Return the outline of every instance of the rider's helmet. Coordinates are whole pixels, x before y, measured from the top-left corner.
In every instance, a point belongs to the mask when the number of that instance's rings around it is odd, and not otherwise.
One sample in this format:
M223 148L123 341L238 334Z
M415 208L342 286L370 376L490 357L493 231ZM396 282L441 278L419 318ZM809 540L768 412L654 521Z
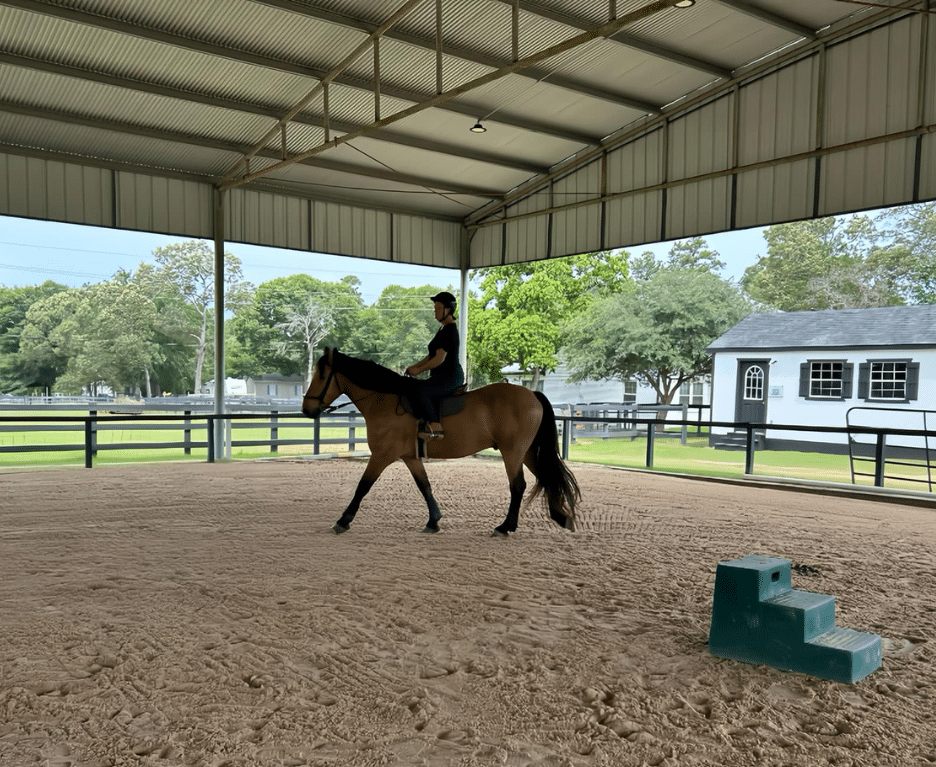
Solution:
M456 298L451 292L443 291L431 297L431 301L441 303L444 307L450 309L453 313L456 308Z

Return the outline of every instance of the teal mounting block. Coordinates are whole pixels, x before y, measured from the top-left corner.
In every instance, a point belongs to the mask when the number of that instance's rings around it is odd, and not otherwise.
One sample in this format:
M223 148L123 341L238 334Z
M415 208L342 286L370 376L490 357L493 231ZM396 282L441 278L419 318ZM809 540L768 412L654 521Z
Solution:
M880 667L882 660L882 644L880 635L835 627L835 596L791 589L791 564L789 560L752 554L739 559L720 562L717 567L709 642L709 650L713 655L747 663L768 665L782 670L795 671L839 682L855 683Z

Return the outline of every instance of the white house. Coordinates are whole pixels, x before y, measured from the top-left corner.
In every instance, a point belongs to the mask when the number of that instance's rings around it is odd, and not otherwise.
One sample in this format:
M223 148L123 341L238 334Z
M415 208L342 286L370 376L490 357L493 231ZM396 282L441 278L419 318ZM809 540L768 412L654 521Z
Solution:
M712 421L844 427L850 425L904 429L936 429L936 305L809 311L749 315L706 348L713 357ZM847 453L848 435L767 429L761 446L771 449L791 449ZM888 438L888 444L919 448L925 446L921 438ZM712 444L723 444L731 429L712 427ZM874 437L860 437L857 441L870 444Z

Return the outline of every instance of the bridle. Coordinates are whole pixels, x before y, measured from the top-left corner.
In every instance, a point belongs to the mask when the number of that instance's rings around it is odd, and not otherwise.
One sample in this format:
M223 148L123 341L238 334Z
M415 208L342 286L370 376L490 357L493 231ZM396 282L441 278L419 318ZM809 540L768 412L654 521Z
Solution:
M314 399L322 403L336 374L334 358L328 364L329 368L329 372L319 395L305 395L305 399ZM331 413L341 408L358 404L348 395L350 401L339 405L332 405L320 407L318 415ZM340 394L347 394L339 384L338 387Z

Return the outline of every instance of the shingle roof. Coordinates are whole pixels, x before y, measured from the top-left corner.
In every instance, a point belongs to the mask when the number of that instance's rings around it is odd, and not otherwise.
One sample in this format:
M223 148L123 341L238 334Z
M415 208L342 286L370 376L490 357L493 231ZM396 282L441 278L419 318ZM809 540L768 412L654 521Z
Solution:
M751 314L706 347L710 353L732 350L763 349L882 347L936 346L936 305L871 308Z

